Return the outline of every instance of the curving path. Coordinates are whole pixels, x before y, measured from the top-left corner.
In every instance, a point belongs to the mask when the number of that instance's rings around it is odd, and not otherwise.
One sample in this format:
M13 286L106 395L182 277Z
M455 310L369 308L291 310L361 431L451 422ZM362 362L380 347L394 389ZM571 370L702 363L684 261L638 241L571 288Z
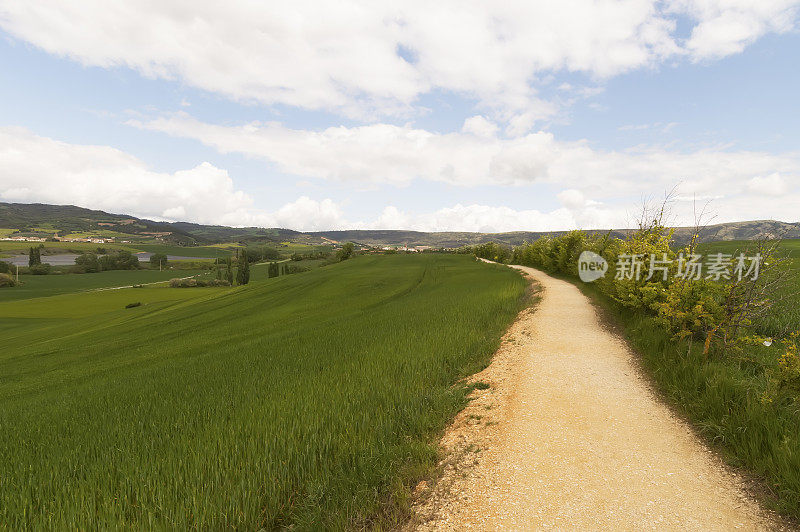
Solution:
M511 379L497 385L510 390L492 441L488 443L469 477L456 488L457 495L448 502L440 503L433 518L419 525L418 529L529 530L534 529L629 530L650 529L691 530L774 529L774 523L744 491L742 481L723 466L681 419L677 418L650 390L625 342L603 327L592 304L575 286L530 268L517 266L542 286L541 300L534 312L524 313L514 327L519 332L511 342L518 353Z

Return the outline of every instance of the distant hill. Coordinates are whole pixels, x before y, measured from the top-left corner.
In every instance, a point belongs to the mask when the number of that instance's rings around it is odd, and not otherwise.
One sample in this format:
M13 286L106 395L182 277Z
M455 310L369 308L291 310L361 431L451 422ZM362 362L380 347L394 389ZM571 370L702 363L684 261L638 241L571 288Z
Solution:
M0 203L0 228L14 229L23 234L35 234L46 236L57 234L61 236L72 233L84 233L98 231L112 231L129 235L133 238L153 238L147 233L169 233L167 242L189 245L198 243L196 238L178 228L170 228L163 224L126 215L115 214L68 205L30 204Z
M303 235L293 230L254 228L237 228L196 224L184 222L159 222L121 214L115 214L68 205L30 204L4 203L0 202L0 229L15 229L19 234L49 236L56 234L63 236L70 233L80 233L95 232L118 233L134 240L158 240L167 243L183 245L193 245L225 242L256 241L260 242L296 240Z
M700 240L704 242L738 240L751 240L765 237L774 238L795 239L800 238L800 223L790 223L771 220L760 220L756 221L733 222L710 225L702 228L700 232ZM675 232L675 241L684 242L690 238L693 228L677 228Z
M526 241L532 241L545 236L555 237L563 234L567 231L539 232L527 232L523 231L499 233L451 232L425 232L394 230L351 230L347 231L329 231L306 233L310 235L318 236L337 241L350 241L370 245L428 245L436 247L456 247L491 242L496 242L509 245L518 245ZM705 227L700 231L700 241L705 242L728 240L750 240L765 236L787 238L800 238L800 223L789 223L774 221L749 221L718 224ZM682 243L688 242L694 228L680 227L675 230L674 237L676 242ZM624 237L629 230L622 229L606 230L588 230L589 233L608 234L612 237Z
M165 242L186 245L208 244L228 242L301 242L315 244L330 242L353 242L365 245L455 247L490 242L513 245L535 240L543 236L558 236L566 232L527 232L523 231L498 233L454 232L426 232L395 230L358 230L303 232L278 228L238 228L182 222L158 222L126 215L114 214L72 206L32 204L0 203L0 229L12 229L25 234L45 234L96 231L108 231L130 236L135 239L157 238ZM800 223L790 223L767 220L724 223L703 227L700 237L703 242L726 240L749 240L765 236L788 238L800 238ZM690 237L692 229L682 227L675 230L675 241L684 244ZM592 230L587 232L622 237L629 231L622 229L610 230Z
M405 245L441 247L451 248L490 242L496 242L509 245L518 245L526 241L532 241L546 235L554 236L564 234L566 231L552 232L517 232L495 233L460 232L426 232L395 230L346 230L344 231L327 231L306 233L309 235L323 237L334 241L343 242L349 241L371 246L384 245L393 245L400 246ZM622 236L621 232L612 230L612 236ZM604 234L609 231L600 231Z

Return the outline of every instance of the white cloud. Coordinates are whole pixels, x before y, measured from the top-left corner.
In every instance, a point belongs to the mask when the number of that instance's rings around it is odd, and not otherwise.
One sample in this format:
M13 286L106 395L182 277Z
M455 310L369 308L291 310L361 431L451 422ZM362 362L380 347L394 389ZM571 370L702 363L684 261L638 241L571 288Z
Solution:
M283 172L297 176L372 184L387 183L404 186L418 179L464 186L500 184L509 185L548 183L583 191L594 198L658 193L682 181L682 193L700 195L731 194L745 192L747 180L776 172L795 182L800 181L800 157L796 154L777 155L752 151L733 151L722 148L708 148L688 152L676 151L657 146L643 146L621 151L594 150L587 141L569 142L557 141L551 133L539 132L509 139L458 132L442 134L405 126L379 124L349 128L333 127L321 131L293 130L276 123L252 123L241 126L221 126L200 122L183 113L144 122L130 121L137 127L195 139L224 153L236 152L273 163ZM475 128L487 134L489 130L482 121L469 122L469 131Z
M652 126L652 124L627 124L629 125L624 125L617 128L618 130L623 131L640 131L650 129Z
M462 230L499 231L525 228L554 229L575 225L575 218L565 208L546 214L535 210L516 211L509 208L477 205L446 207L432 213L410 214L390 205L374 220L348 221L340 205L329 199L316 200L304 195L272 212L254 208L251 197L238 190L225 170L204 162L191 169L168 173L154 172L135 157L107 146L74 145L35 135L22 128L0 127L0 201L71 204L155 219L176 220L237 226L281 227L307 231L356 228L395 228L427 230Z
M581 191L574 189L567 189L557 194L558 199L567 209L576 209L583 208L588 203L584 195Z
M388 204L373 218L354 220L332 199L315 199L304 195L272 212L254 207L252 198L238 189L226 171L206 162L187 170L170 173L152 171L141 160L111 147L76 145L37 136L22 128L0 127L0 201L66 203L144 217L239 226L283 227L300 230L364 228L391 228L430 231L490 231L587 229L627 226L643 194L658 196L675 183L665 179L693 167L701 176L681 184L681 200L675 205L676 224L691 221L691 198L717 195L712 207L719 221L773 218L797 222L796 206L800 203L800 181L796 161L752 153L705 152L676 156L662 150L626 154L597 152L582 144L562 146L550 138L534 138L530 146L522 139L500 141L463 134L429 144L421 131L410 136L420 142L384 153L381 141L370 145L377 157L351 161L337 172L354 168L361 177L388 166L424 169L441 157L437 164L451 165L451 172L442 174L447 182L457 182L461 172L471 171L466 182L481 183L486 169L491 177L492 167L512 182L528 168L535 168L551 186L561 186L557 197L562 206L545 211L476 204L445 206L429 212L418 212L415 205ZM314 137L318 151L345 149L338 144L326 148L327 137ZM765 167L793 166L795 173L759 173ZM299 169L324 167L326 160L298 162L292 162ZM497 160L521 160L520 166L510 163L495 163L490 156L497 150L508 151ZM335 137L349 139L359 135L337 127ZM640 177L666 168L663 178L644 180ZM405 161L405 150L425 155L412 162ZM770 202L754 200L754 193L771 196ZM481 143L461 145L467 139L480 140L489 147L481 148ZM588 171L566 177L565 169ZM399 174L389 177L403 183L407 177ZM544 163L524 163L527 155ZM301 150L293 155L308 156L314 152ZM509 189L511 194L526 193L526 189ZM466 155L467 159L452 160L453 154ZM345 161L350 155L351 151L340 155ZM524 151L533 145L534 153Z
M17 38L90 66L132 68L149 77L175 80L237 100L331 110L360 117L409 113L418 97L435 89L470 95L511 123L508 133L519 134L553 112L553 105L536 98L536 80L548 73L562 71L583 72L600 79L686 55L696 58L718 57L737 52L765 33L786 31L795 25L794 0L680 0L669 2L650 0L605 1L601 0L565 0L550 2L376 1L319 2L308 0L289 2L130 2L123 0L30 0L19 2L7 0L0 3L0 27ZM694 30L686 46L676 36L675 16L688 16Z
M464 205L458 204L452 207L441 208L431 213L413 214L402 211L393 206L386 207L376 221L369 223L362 222L354 225L361 228L418 230L423 231L454 231L499 232L512 231L528 228L544 231L575 227L575 220L566 209L559 209L549 212L541 212L537 210L515 210L508 207L479 205L480 204Z
M346 223L340 206L330 199L315 200L306 196L302 196L296 200L286 204L274 212L268 212L253 210L242 210L226 213L220 219L219 223L226 225L288 228L303 231L312 231L338 229L346 228Z
M620 131L643 131L650 130L662 133L666 133L679 124L676 122L669 122L667 123L658 122L650 124L627 124L616 128Z
M785 194L789 191L789 187L787 183L779 173L774 173L766 176L757 176L747 181L745 185L747 192L758 195L775 196L779 196Z
M678 0L671 3L669 10L686 14L699 22L692 29L690 38L686 44L686 48L695 60L722 57L741 52L748 45L767 33L783 33L795 28L799 2L794 0Z
M107 146L74 145L35 135L22 128L0 127L0 199L7 201L28 202L35 201L60 204L70 203L123 213L170 219L186 219L203 222L213 222L222 213L251 207L252 200L242 192L234 189L233 182L225 171L205 162L193 168L172 173L153 172L143 162L128 154Z
M493 206L477 204L461 205L441 208L429 213L414 213L400 209L393 205L385 207L377 220L350 224L351 228L372 229L397 229L427 231L463 231L486 232L537 231L556 231L578 229L617 228L627 226L630 217L627 206L602 206L592 200L585 200L582 205L570 205L546 211L534 209L513 209L506 206Z
M482 137L491 137L495 136L499 129L498 125L481 115L473 116L466 119L462 127L462 132L469 133Z
M171 207L163 211L162 215L164 219L171 220L186 220L187 216L186 209L181 205L175 207Z
M140 159L108 146L75 145L35 135L23 128L0 126L0 201L69 204L158 220L180 221L237 226L281 227L302 230L318 230L342 227L345 223L340 207L329 199L318 201L303 196L273 212L253 208L253 199L235 187L233 181L226 171L204 162L191 169L168 173L151 171Z
M191 169L168 173L151 171L143 162L128 154L107 146L74 145L35 135L22 128L0 127L0 201L41 202L60 204L72 204L119 213L163 220L176 220L229 225L258 225L266 227L288 227L303 230L330 228L340 223L341 211L331 200L315 201L302 197L272 213L253 208L253 199L235 187L233 181L226 171L204 162Z

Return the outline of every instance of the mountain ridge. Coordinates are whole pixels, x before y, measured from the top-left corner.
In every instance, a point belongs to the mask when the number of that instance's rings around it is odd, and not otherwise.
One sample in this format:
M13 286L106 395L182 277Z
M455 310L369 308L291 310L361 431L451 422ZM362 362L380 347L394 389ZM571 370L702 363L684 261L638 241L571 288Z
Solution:
M0 228L13 229L23 233L37 233L96 230L106 228L135 237L155 233L166 233L161 238L172 243L183 245L194 245L227 242L266 242L293 241L316 243L350 241L365 245L456 247L492 242L509 245L516 245L546 236L558 236L568 231L519 231L492 233L440 231L428 232L407 230L369 229L317 231L298 231L282 228L234 227L183 222L163 222L69 205L6 203L0 202ZM762 237L800 238L800 222L784 222L772 220L755 220L740 222L729 222L703 226L700 231L700 240L704 242L726 240L750 240ZM674 236L675 242L684 243L691 237L692 228L676 226ZM608 234L613 237L623 237L630 229L589 229L587 233Z

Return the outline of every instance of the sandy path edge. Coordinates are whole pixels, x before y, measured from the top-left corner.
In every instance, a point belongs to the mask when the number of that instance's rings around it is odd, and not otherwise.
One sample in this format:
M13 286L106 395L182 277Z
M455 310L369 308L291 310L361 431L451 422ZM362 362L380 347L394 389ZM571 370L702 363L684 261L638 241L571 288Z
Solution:
M516 266L538 285L540 299L533 309L524 310L507 332L490 366L470 379L490 383L489 390L475 390L471 403L458 415L440 442L444 456L436 482L420 484L414 492L413 517L405 530L431 530L632 529L773 530L785 527L772 514L761 509L746 491L744 481L709 451L685 422L677 417L653 392L623 339L604 328L592 303L575 286L531 268Z

